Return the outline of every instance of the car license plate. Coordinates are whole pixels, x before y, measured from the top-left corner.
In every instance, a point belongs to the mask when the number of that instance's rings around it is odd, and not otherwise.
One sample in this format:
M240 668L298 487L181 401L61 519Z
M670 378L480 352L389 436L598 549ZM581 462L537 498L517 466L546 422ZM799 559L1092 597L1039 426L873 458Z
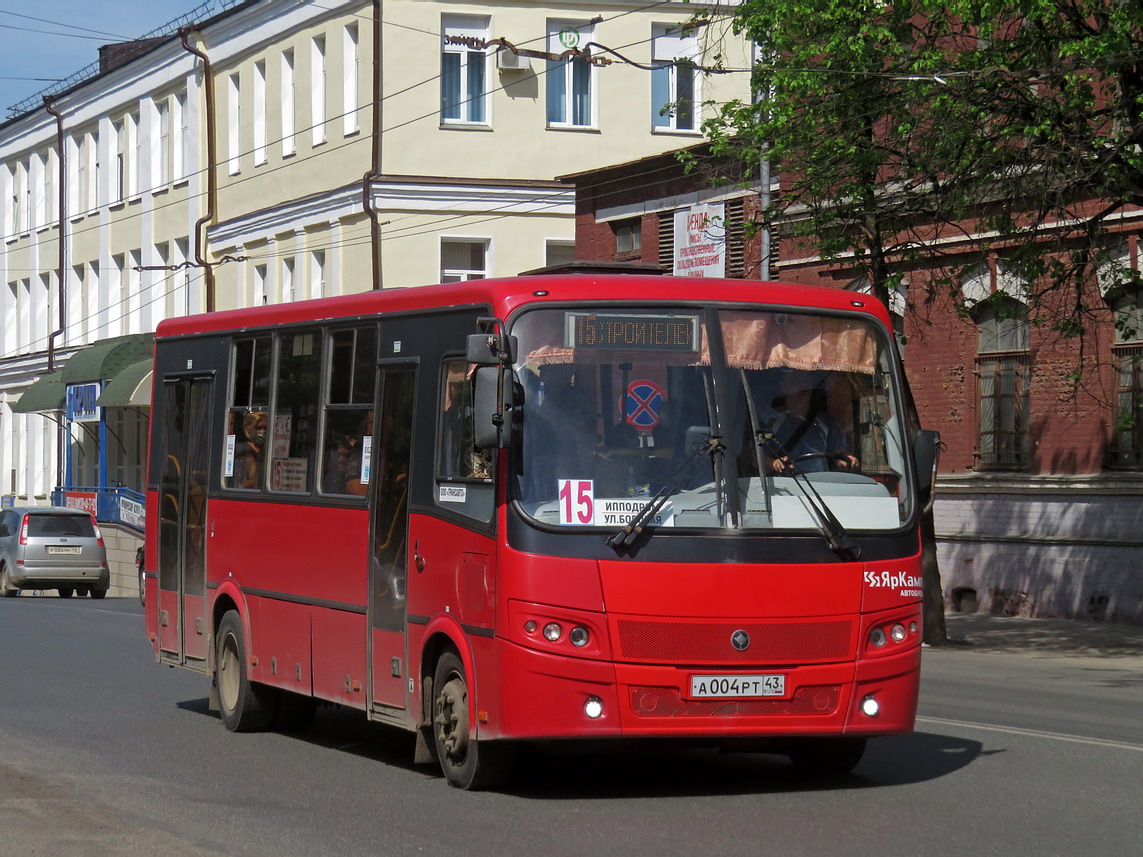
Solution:
M691 675L691 698L771 697L785 696L785 674L755 674L753 675Z
M47 546L47 553L55 555L80 555L82 550L81 546Z

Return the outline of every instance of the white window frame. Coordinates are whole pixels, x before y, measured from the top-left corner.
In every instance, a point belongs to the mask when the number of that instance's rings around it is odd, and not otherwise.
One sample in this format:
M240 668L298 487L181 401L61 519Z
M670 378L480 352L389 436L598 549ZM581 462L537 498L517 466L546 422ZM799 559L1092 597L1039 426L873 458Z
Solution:
M350 23L343 28L343 62L342 85L343 117L343 135L349 136L358 132L360 128L359 109L359 78L360 68L359 29L357 23Z
M176 182L187 178L191 168L192 161L190 148L191 144L191 137L189 123L189 112L186 92L175 93L172 103L172 127L176 135L172 145L171 174L172 179Z
M288 49L282 52L280 65L281 75L281 151L283 157L288 157L296 153L295 131L296 127L295 113L296 99L295 72L295 61L293 49Z
M310 43L311 53L311 142L314 147L320 145L326 141L326 39L324 35L319 35L312 38Z
M172 115L170 99L165 97L155 101L155 122L156 134L152 141L152 190L164 187L171 182L172 153Z
M259 60L254 63L253 96L253 158L255 167L267 164L267 126L266 103L266 60Z
M491 126L491 99L489 95L489 83L492 77L492 61L494 54L486 50L476 50L463 43L450 43L448 39L474 39L482 43L488 40L490 20L487 16L445 15L442 19L442 37L440 109L442 125ZM456 57L455 81L451 70L445 68L446 58ZM473 75L479 75L480 93L473 92ZM450 86L455 94L450 98L445 89ZM446 98L453 104L446 103Z
M227 77L228 148L228 175L237 175L240 171L240 137L241 126L240 103L241 87L240 76L237 72Z
M651 123L653 132L699 133L701 123L701 77L697 71L691 68L693 93L691 99L691 126L679 127L679 116L674 108L679 99L680 70L677 61L685 60L697 65L702 50L697 29L684 31L681 24L654 24L652 28L652 64L655 68L651 72ZM670 108L665 115L661 111L665 108ZM665 94L666 100L659 104ZM666 92L662 92L664 81Z
M598 75L596 66L570 58L559 62L548 61L545 106L548 128L561 129L594 129L598 127ZM561 34L566 30L575 30L579 33L578 43L572 47L581 47L594 39L594 27L589 21L548 20L548 52L560 54L569 48L561 40ZM588 76L587 95L589 116L582 122L575 122L576 81L584 70ZM562 81L558 115L553 117L553 91Z
M491 249L492 241L491 237L467 236L441 236L439 248L439 260L440 282L444 283L453 282L461 282L476 279L484 279L490 276L491 266ZM460 245L481 245L483 252L483 268L467 266L462 267L458 266L445 268L445 245Z

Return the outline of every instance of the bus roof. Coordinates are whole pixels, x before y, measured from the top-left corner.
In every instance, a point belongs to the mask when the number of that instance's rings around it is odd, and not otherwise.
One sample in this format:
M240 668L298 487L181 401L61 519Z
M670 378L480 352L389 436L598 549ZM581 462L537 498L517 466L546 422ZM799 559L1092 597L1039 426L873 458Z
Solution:
M349 295L172 318L159 323L156 338L163 338L360 317L383 313L466 306L488 306L493 314L505 318L523 304L578 301L600 303L609 302L735 304L757 304L869 313L889 325L887 310L872 296L832 287L804 286L754 280L693 278L609 273L576 273L475 280L458 283L363 292Z

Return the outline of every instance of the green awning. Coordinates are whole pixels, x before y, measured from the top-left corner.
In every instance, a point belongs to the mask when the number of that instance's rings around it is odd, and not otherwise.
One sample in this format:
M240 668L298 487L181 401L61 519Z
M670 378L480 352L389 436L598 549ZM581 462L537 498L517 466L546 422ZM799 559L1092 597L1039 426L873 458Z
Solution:
M12 411L16 413L29 413L64 410L66 397L66 385L60 372L44 375L34 382L23 392L18 401L10 405Z
M153 356L154 334L147 333L115 337L99 341L75 353L63 367L61 374L65 383L74 384L107 380L114 377L131 365Z
M97 402L100 407L149 407L151 402L151 387L152 359L145 359L132 364L113 377L105 386Z

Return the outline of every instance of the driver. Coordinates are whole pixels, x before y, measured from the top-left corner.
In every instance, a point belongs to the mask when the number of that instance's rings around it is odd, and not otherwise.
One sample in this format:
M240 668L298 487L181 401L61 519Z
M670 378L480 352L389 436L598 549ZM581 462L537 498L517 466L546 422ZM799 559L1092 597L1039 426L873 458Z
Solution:
M859 466L859 460L848 451L846 436L837 422L826 410L823 391L816 390L810 372L792 370L782 374L779 381L781 393L766 421L787 455L774 459L770 465L772 472L779 474L792 474L796 469L805 472L823 472L831 469L856 470Z

